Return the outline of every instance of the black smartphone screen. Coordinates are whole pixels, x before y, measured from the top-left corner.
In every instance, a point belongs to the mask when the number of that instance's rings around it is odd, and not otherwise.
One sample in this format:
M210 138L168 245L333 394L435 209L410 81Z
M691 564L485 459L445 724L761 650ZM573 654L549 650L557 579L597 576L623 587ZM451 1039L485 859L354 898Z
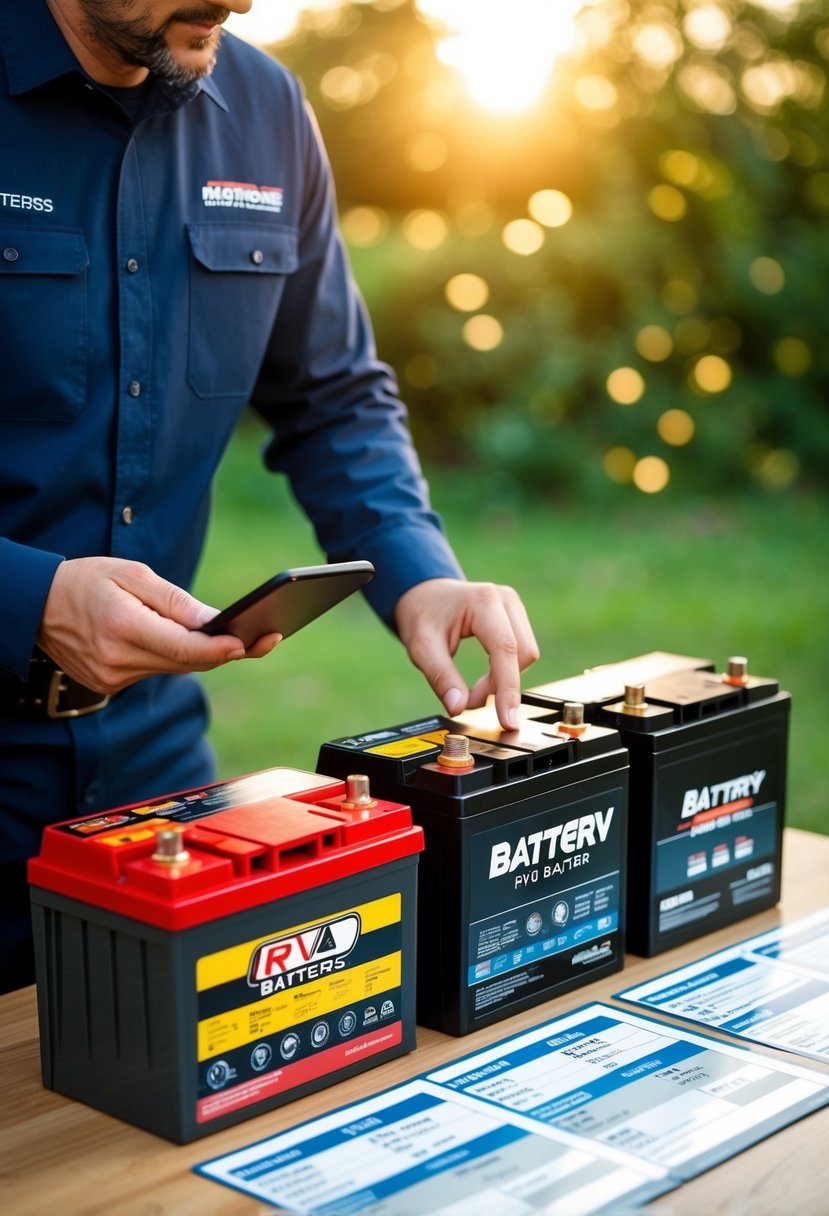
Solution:
M235 602L202 627L202 631L212 636L230 633L237 637L248 647L265 634L277 632L284 638L296 632L371 580L375 568L366 560L286 570L276 575Z

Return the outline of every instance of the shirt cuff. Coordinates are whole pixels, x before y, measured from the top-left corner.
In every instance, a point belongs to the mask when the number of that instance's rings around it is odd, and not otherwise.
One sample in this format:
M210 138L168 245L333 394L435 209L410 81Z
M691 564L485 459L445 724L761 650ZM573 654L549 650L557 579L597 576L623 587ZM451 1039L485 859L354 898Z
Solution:
M426 580L437 578L465 579L464 574L444 534L435 527L420 526L397 527L385 531L362 546L360 556L372 561L375 568L375 578L363 588L367 600L381 619L394 631L394 611L400 597L412 587Z
M40 625L46 600L57 568L65 558L60 555L18 544L5 538L0 538L0 672L25 680Z

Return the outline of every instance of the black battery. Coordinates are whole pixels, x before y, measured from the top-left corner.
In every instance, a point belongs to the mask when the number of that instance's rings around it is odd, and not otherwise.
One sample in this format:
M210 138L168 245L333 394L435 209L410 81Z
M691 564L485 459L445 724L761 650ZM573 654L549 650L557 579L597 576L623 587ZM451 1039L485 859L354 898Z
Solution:
M562 722L560 714L524 706L521 728L508 732L501 730L492 704L454 719L437 716L334 740L321 746L317 768L330 776L365 774L379 797L404 796L426 838L418 882L417 1021L447 1033L463 1035L622 968L624 959L625 857L628 756L614 727Z
M717 672L712 661L654 652L524 692L528 704L555 710L574 697L584 702L586 720L616 728L630 754L630 801L627 888L627 946L633 953L651 956L776 905L780 895L790 697L775 680L750 676L743 656L729 659L725 672Z

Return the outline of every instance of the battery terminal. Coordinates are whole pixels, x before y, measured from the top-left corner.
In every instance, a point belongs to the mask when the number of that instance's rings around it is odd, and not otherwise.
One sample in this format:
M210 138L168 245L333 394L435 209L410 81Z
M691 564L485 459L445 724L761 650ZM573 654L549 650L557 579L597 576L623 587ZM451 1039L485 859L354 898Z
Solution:
M369 780L368 776L361 774L354 774L346 776L346 791L343 797L341 805L344 810L367 810L377 805L376 801L371 797Z
M156 850L152 855L152 860L157 863L169 867L180 866L184 865L190 861L190 853L183 847L184 833L182 827L172 827L159 832L156 837Z
M724 682L730 685L738 687L745 687L749 682L748 669L748 659L744 656L733 656L728 658L726 671L722 678Z
M584 704L580 702L565 702L562 711L562 720L558 725L558 733L576 737L582 736L588 728L588 724L584 720Z
M647 701L645 699L645 686L642 682L638 684L626 684L624 691L624 700L622 706L622 712L633 715L644 714L649 708Z
M442 766L450 768L469 768L474 767L474 758L470 752L468 737L464 735L447 733L444 739L443 749L437 758L437 763Z

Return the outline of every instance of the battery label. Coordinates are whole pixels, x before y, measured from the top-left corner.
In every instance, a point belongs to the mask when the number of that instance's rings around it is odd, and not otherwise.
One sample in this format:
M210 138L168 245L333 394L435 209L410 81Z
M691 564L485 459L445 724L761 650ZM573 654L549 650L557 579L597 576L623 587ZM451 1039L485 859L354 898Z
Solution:
M197 960L198 1017L197 1036L198 1081L197 1122L204 1122L343 1068L355 1060L384 1051L402 1041L401 1008L402 894L394 893L364 905L348 908L321 920L288 927Z
M777 730L741 743L730 738L701 758L699 753L662 767L656 791L655 923L660 934L668 934L696 923L705 932L707 919L715 924L741 906L770 901L780 877L776 857L781 828L780 798L785 759L785 742Z
M419 736L411 738L397 740L364 750L375 754L395 758L417 755L434 751L435 747L442 744L442 738L437 738ZM448 732L444 731L443 736Z
M196 822L221 811L324 787L331 779L293 769L272 769L231 780L193 789L174 796L164 796L142 805L123 808L81 820L55 825L56 831L72 836L94 836L117 828L118 832L105 842L116 844L130 842L129 832L134 828L162 824L168 827L168 821L182 825Z
M553 987L581 971L619 958L621 823L622 789L615 789L568 805L565 810L545 810L475 835L471 843L472 874L466 981L470 1014L474 1018L526 997L532 989Z

